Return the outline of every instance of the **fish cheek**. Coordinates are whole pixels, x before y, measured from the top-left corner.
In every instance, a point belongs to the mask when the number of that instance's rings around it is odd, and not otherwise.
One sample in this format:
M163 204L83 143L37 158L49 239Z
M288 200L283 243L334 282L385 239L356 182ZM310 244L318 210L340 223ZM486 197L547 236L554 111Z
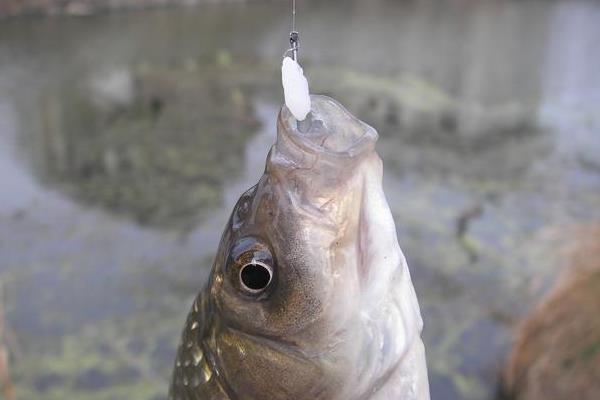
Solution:
M293 399L297 400L308 399L326 399L333 398L332 383L325 378L329 374L325 374L322 365L289 351L284 345L265 338L247 335L238 331L224 327L217 339L218 353L226 380L231 384L235 392L242 395L247 399Z
M269 326L281 335L291 335L300 331L320 316L322 312L321 276L321 268L322 260L318 259L311 244L304 235L306 221L291 209L291 205L285 203L280 199L276 207L271 204L262 204L256 214L256 221L263 226L277 260L277 274L276 285L269 300L265 305L265 309Z
M266 306L267 323L277 331L280 335L290 337L302 331L320 316L322 307L321 301L319 297L315 295L317 288L313 287L314 280L307 274L308 269L297 260L286 257L287 258L284 262L287 267L279 276L278 287L271 300Z
M318 289L320 262L310 255L315 253L303 232L307 223L294 208L286 192L281 190L274 177L264 176L258 186L245 193L246 200L240 199L221 243L213 277L212 293L222 318L230 326L237 327L247 332L258 332L271 336L284 336L291 335L301 330L321 314L322 298ZM273 275L271 284L264 296L248 297L240 290L238 270L231 270L231 251L236 252L237 244L247 240L249 244L254 240L269 248L272 258Z

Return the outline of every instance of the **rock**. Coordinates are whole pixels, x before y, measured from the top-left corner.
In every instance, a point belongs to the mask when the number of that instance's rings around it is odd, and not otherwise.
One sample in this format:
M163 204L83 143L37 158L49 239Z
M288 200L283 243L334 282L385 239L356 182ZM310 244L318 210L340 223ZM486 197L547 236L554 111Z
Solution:
M518 330L514 347L504 374L504 389L508 398L522 400L563 400L567 399L596 400L600 397L600 227L581 230L577 235L579 243L572 252L568 271L559 281L558 285L533 313L527 318Z

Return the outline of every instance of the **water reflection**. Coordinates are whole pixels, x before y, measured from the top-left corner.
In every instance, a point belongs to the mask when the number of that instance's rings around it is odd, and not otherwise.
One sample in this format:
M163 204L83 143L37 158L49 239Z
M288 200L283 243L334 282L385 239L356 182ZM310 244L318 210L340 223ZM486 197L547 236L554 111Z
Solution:
M38 102L39 128L32 131L29 147L37 152L38 171L44 181L60 187L78 200L131 216L140 223L161 226L179 226L190 230L203 215L220 205L223 182L235 179L244 163L242 153L247 139L252 136L258 126L247 95L225 75L204 74L198 79L183 72L175 78L160 72L133 73L126 70L115 70L106 75L96 76L83 84L59 87L57 92L46 93Z
M286 44L289 11L286 3L218 6L109 15L88 18L5 21L0 28L0 168L4 188L0 195L0 277L8 286L9 323L18 336L22 355L15 361L20 397L37 399L162 398L186 306L204 281L224 223L236 198L260 176L266 152L274 137L274 123L281 96L277 62ZM511 325L551 281L558 266L553 251L561 226L600 218L599 119L600 83L596 74L599 6L591 2L406 2L357 0L349 2L306 2L299 26L303 33L302 57L314 91L333 95L380 131L379 150L386 161L385 187L423 308L433 399L492 399L498 371L510 340Z

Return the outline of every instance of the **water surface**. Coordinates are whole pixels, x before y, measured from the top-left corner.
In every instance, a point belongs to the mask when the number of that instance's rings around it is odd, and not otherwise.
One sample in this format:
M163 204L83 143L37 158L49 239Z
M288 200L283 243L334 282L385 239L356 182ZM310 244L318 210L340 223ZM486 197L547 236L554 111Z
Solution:
M287 43L289 20L287 4L257 3L101 15L82 18L20 19L2 21L0 34L0 278L4 284L14 379L21 399L164 399L174 351L188 306L207 276L222 228L239 194L258 180L275 133L275 118L282 99L277 66ZM422 307L433 399L493 399L515 321L529 309L553 280L561 265L555 251L564 242L564 228L600 219L600 58L595 46L600 40L600 5L585 1L408 2L368 1L306 2L299 13L303 62L314 92L333 95L380 131L379 150L385 161L385 187Z

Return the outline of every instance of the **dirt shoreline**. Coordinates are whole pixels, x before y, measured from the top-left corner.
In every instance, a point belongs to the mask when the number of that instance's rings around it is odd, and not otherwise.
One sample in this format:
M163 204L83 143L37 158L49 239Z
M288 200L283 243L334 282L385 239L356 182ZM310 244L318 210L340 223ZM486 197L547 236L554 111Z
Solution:
M203 4L228 3L246 3L254 0L0 0L0 18L14 17L19 16L49 16L64 15L81 16L92 15L97 13L122 10L135 10L147 8L169 7L180 6L193 6Z
M516 400L554 400L569 399L590 400L597 399L600 388L600 322L597 317L597 311L600 306L600 265L597 258L600 253L600 226L582 229L573 236L578 240L571 251L568 267L555 288L532 314L526 319L517 332L515 344L504 374L504 394L506 398Z

